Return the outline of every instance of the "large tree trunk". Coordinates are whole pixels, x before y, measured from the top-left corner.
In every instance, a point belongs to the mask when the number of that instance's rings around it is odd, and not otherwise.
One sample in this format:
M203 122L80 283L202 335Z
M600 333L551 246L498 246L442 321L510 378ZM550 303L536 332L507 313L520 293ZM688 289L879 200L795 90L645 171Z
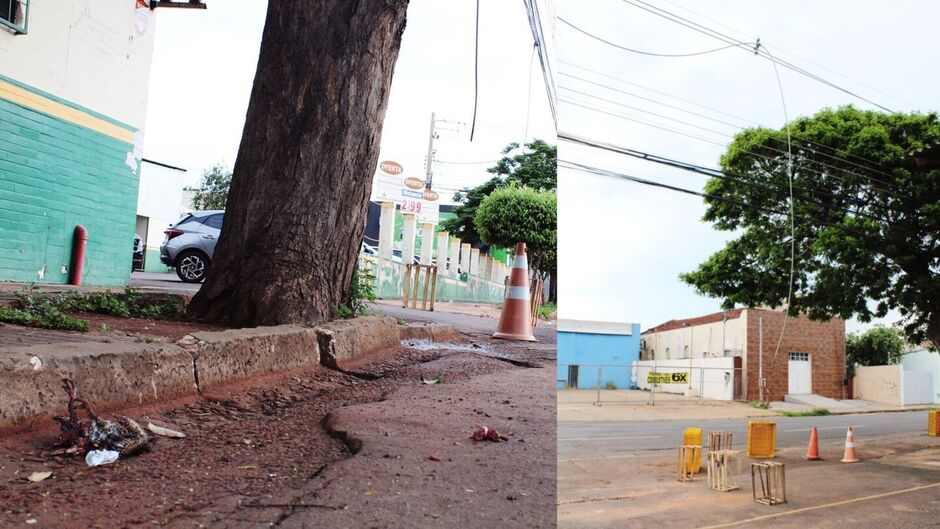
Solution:
M360 247L392 76L405 24L407 0L270 0L255 79L228 200L224 225L205 284L190 305L191 315L201 320L235 326L248 326L321 322L330 318L333 306L349 301L351 277Z

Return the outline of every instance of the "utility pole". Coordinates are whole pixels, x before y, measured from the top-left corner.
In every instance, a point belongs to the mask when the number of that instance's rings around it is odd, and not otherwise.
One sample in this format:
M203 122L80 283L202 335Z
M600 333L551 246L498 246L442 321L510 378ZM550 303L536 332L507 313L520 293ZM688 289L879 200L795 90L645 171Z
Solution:
M433 169L434 141L437 136L435 132L435 126L436 122L434 113L432 111L430 123L428 148L426 164L426 189L430 190L432 187Z
M722 340L721 355L722 357L726 356L726 325L728 317L727 312L724 312L722 319L723 324L722 335Z
M762 318L759 318L759 360L758 364L759 370L758 376L759 390L759 398L760 402L764 403L764 389L763 366L763 323Z

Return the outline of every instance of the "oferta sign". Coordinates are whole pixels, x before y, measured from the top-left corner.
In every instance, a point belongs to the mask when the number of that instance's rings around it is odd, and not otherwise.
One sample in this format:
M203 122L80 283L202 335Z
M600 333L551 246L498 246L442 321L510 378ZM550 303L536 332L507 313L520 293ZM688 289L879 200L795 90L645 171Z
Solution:
M439 194L435 191L426 188L426 181L416 176L405 176L407 169L400 163L390 160L384 160L379 163L373 182L372 201L392 201L398 204L402 213L416 214L418 224L426 223L437 224L439 220Z
M689 382L689 373L685 372L665 373L649 372L647 376L647 383L652 384L680 384Z

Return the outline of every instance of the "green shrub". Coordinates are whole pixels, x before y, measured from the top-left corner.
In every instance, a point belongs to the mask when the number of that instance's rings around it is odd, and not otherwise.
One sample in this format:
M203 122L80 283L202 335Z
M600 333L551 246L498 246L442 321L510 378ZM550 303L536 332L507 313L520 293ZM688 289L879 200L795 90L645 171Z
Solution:
M346 304L333 305L332 310L333 316L336 318L346 319L364 315L368 313L368 303L376 301L375 288L375 277L370 268L362 268L357 265L354 270L351 285L350 303Z
M786 411L782 412L784 416L791 417L820 416L827 416L832 414L828 409L822 408L813 408L813 409L801 411Z

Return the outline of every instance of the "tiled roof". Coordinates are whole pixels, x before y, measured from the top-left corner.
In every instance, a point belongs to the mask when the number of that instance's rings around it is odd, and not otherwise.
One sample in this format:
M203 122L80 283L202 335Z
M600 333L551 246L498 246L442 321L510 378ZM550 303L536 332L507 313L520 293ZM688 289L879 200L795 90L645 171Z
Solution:
M697 317L679 320L671 320L649 329L643 332L642 334L672 330L688 326L694 326L722 321L726 315L728 320L739 318L743 309L731 309L733 310L719 312Z

